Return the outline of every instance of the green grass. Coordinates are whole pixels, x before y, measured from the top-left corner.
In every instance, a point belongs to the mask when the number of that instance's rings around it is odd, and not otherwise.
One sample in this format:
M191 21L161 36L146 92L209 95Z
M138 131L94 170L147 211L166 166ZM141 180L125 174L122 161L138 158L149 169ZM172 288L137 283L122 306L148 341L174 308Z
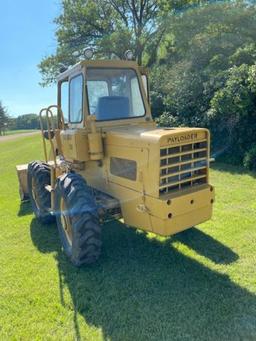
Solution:
M15 168L16 164L42 157L41 141L38 135L0 144L0 219L1 223L0 246L0 340L117 340L256 340L256 199L256 179L254 174L248 174L234 167L216 164L211 172L212 182L216 187L217 195L213 220L170 238L160 238L127 228L119 222L106 224L103 229L103 253L99 262L93 266L77 269L71 266L61 250L56 225L42 226L33 217L29 204L20 205Z
M9 130L5 132L5 136L7 135L11 135L25 133L37 131L38 130L32 129L28 129L24 130ZM1 139L1 135L0 137Z

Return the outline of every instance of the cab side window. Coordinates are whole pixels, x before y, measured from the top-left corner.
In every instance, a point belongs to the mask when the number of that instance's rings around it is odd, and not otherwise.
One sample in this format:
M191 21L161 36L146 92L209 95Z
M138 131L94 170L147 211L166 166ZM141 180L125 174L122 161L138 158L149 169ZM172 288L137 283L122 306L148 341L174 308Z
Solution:
M83 109L83 77L80 73L80 75L76 76L70 80L69 85L69 119L70 123L78 123L82 121Z
M143 116L145 113L144 105L142 99L139 86L138 79L139 78L135 77L131 79L131 96L133 112L136 116Z
M68 81L65 81L61 83L61 107L63 114L64 118L64 122L67 123L68 121L68 95Z
M144 87L147 98L149 97L148 90L148 80L147 76L142 74L141 76L143 85Z

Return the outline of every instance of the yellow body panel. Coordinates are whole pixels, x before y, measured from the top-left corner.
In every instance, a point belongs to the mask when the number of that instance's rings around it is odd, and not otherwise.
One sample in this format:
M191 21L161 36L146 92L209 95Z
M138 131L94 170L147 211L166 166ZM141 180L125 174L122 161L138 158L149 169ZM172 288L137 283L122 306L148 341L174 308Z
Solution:
M67 130L63 130L60 134L60 138L63 154L69 160L88 161L89 159L88 142L88 137L85 130L83 129L72 130L74 129L69 129Z
M211 218L214 198L214 188L208 183L209 176L208 172L209 164L209 133L206 129L190 128L162 129L156 129L149 124L148 128L144 125L135 127L133 126L108 129L103 129L104 143L104 158L100 164L90 161L86 163L85 170L80 172L89 185L111 195L120 201L121 209L125 224L166 236L173 234L203 222ZM193 144L202 143L199 141L207 141L208 145L205 155L205 174L203 174L205 181L203 184L164 194L159 194L159 180L160 156L159 152L161 148L169 147L174 148L178 146L184 146L192 142ZM112 157L121 159L134 160L137 166L136 175L136 179L132 180L112 174L110 168L110 161Z

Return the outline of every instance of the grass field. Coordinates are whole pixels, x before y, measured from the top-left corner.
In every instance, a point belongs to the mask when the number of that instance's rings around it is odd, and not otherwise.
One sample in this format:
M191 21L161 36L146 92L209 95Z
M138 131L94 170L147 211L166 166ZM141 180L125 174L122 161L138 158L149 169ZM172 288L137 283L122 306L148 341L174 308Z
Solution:
M18 143L14 141L0 143L0 220L1 224L0 245L0 340L111 340L115 341L140 340L256 340L256 174L247 174L234 167L216 164L211 172L212 182L216 187L217 195L213 220L171 238L160 238L127 228L119 222L106 224L103 229L103 253L99 262L93 266L77 269L71 266L61 251L56 225L42 226L34 218L28 203L20 205L18 194L18 187L14 165L42 157L40 136L21 137ZM37 155L39 147L41 155Z

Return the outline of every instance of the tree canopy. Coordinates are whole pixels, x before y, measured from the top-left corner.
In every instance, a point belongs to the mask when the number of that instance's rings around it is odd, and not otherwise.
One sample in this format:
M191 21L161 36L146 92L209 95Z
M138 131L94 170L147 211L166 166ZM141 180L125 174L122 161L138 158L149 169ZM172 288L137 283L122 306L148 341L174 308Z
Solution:
M132 49L139 64L150 66L152 113L160 125L179 125L209 127L212 134L214 155L224 154L226 160L238 163L243 163L248 167L256 169L256 132L255 121L256 93L255 89L256 79L256 8L255 1L239 0L232 1L156 0L62 0L62 14L55 20L57 27L56 33L57 41L56 54L45 57L40 63L39 68L42 74L42 84L46 85L54 81L61 63L68 65L76 63L85 46L95 47L95 58L110 58L114 56L121 58L127 49Z
M44 58L38 66L42 74L42 85L47 85L55 80L55 78L59 71L60 64L72 65L77 61L82 52L85 47L90 46L95 48L97 58L106 57L110 58L113 55L123 59L124 53L127 49L132 50L136 59L141 66L142 62L151 64L155 61L157 49L161 42L168 26L167 22L168 18L173 12L181 9L192 3L199 3L203 0L133 0L62 0L62 14L54 20L57 26L56 34L57 42L57 53Z
M156 116L164 112L158 119L159 123L163 125L170 124L175 125L198 126L211 128L214 154L218 155L224 153L225 159L238 163L242 163L246 155L251 154L250 150L256 145L256 99L255 95L256 31L256 8L254 4L243 1L237 2L227 2L203 6L186 11L181 16L173 17L170 23L168 35L170 40L166 39L162 56L154 66L152 70L154 112Z

